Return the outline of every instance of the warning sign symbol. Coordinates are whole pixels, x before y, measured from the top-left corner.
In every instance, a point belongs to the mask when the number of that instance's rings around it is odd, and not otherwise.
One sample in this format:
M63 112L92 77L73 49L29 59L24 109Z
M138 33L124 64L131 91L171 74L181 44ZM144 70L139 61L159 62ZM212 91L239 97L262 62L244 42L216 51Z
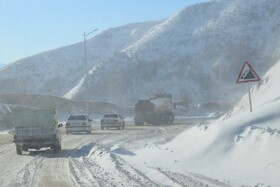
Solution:
M252 67L249 62L245 61L240 72L238 77L236 81L236 83L252 82L259 81L260 81L260 78L259 77Z

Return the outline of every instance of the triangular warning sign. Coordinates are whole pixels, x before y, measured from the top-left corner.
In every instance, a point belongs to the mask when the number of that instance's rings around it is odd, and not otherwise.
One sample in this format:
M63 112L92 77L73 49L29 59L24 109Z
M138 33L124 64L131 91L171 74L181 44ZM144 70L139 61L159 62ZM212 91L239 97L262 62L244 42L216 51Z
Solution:
M238 77L236 81L236 83L252 82L259 81L260 81L260 78L259 77L252 67L249 62L245 61L240 72Z

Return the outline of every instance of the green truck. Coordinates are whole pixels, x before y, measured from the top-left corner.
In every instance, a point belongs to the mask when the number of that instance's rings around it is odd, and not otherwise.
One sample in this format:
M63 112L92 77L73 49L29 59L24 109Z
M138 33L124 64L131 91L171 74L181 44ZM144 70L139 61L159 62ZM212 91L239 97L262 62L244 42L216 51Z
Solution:
M21 155L23 151L29 151L29 149L34 149L38 150L42 148L49 147L56 153L61 150L61 135L59 127L62 125L58 125L57 122L56 111L52 110L38 109L18 109L13 111L14 128L13 132L14 138L13 142L15 143L16 147L16 154Z

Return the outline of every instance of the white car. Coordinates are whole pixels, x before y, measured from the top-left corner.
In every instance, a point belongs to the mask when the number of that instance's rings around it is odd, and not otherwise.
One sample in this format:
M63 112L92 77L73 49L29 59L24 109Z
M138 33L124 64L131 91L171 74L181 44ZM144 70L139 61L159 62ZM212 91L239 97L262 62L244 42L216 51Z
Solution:
M124 117L123 118L120 114L114 113L110 113L112 114L105 114L101 120L100 123L102 131L104 128L108 128L107 129L111 127L114 127L118 129L123 129L125 128L125 124Z
M87 115L81 114L79 115L70 115L66 122L66 127L65 125L66 130L66 134L78 132L82 132L91 133L92 129L91 121L93 120L89 119Z

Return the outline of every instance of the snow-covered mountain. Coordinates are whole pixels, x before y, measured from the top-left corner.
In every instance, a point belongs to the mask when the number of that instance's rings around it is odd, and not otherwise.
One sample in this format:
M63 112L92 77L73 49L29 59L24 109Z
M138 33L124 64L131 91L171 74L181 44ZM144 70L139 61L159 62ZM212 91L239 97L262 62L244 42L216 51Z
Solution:
M39 54L16 62L0 71L0 92L23 92L52 94L65 97L69 99L82 100L89 99L117 103L133 104L138 98L147 98L158 92L172 93L176 100L186 100L191 103L220 100L236 101L247 89L234 83L244 61L248 59L261 77L279 58L280 30L280 6L280 2L272 0L217 0L188 7L168 19L144 23L132 24L107 30L87 41L88 47L89 74L88 81L84 80L85 71L83 57L83 43L80 43ZM89 86L88 90L84 89L87 81Z
M240 95L239 91L240 86L235 85L235 81L244 60L250 60L257 71L262 75L279 57L279 20L277 16L280 11L279 2L273 1L215 1L211 2L189 7L180 12L176 15L150 29L146 35L135 43L116 55L107 62L103 62L98 68L94 67L91 72L92 77L90 82L93 86L90 92L95 94L97 98L109 99L113 102L124 101L132 101L138 98L144 98L153 93L162 92L172 92L176 99L187 98L189 100L197 102L208 100L218 100L220 94L227 99L237 99ZM82 91L72 95L72 98L79 98L82 93Z
M60 96L64 95L82 80L85 75L84 43L79 43L49 51L43 52L39 54L19 60L5 67L0 70L0 93L39 93ZM149 28L159 23L161 21L150 21L150 22L130 24L120 27L110 29L105 31L93 38L87 40L87 46L88 52L87 58L88 66L92 67L97 64L110 57L115 53L130 45L141 38Z

